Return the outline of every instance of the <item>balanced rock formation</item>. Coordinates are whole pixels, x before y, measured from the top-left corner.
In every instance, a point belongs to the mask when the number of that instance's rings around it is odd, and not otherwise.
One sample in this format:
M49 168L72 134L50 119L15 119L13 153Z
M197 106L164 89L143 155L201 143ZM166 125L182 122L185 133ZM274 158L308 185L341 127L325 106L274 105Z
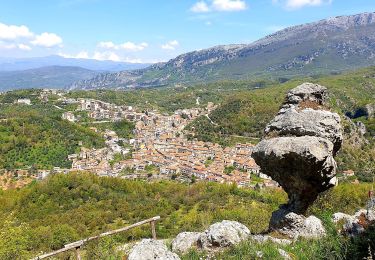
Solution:
M299 231L312 229L317 232L317 236L322 233L322 227L316 219L307 219L302 216L320 193L335 185L336 181L336 163L334 158L341 146L343 138L339 115L331 112L326 108L327 89L319 84L305 83L288 92L286 99L277 116L266 126L264 139L255 147L252 155L256 162L261 168L262 172L270 176L282 186L287 193L289 200L287 204L282 206L278 211L274 212L270 222L270 229L279 231L291 237L295 237Z
M176 254L171 252L163 242L161 241L149 239L143 239L143 240L135 245L131 250L128 256L128 260L180 260L180 257Z

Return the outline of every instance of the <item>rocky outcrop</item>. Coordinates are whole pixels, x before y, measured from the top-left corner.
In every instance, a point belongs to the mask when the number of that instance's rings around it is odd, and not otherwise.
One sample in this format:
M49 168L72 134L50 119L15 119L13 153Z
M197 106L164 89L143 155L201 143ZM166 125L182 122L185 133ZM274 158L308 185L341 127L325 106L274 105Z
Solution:
M178 234L176 238L172 241L172 251L178 253L184 253L188 252L191 248L196 247L199 239L202 234L203 233L197 232L183 232L179 234Z
M143 240L135 245L131 250L128 256L128 260L178 260L180 259L178 255L174 253L172 253L162 241L155 240L149 239L143 239Z
M207 250L211 250L217 248L222 248L234 245L239 243L244 240L248 239L250 235L249 229L244 225L236 221L232 221L224 220L224 221L211 225L200 237L198 242L201 248Z
M339 114L330 112L326 106L327 94L327 89L319 84L305 83L288 92L286 99L277 116L267 126L265 130L265 137L255 148L252 155L256 162L261 168L262 172L270 176L281 185L288 195L289 201L273 214L270 223L270 229L275 230L294 238L299 236L310 237L319 237L324 235L324 229L320 221L314 217L307 218L303 216L309 206L317 198L318 194L328 189L336 184L336 164L334 157L340 148L343 138Z
M375 223L375 211L373 210L368 210L362 209L357 211L354 215L350 215L343 213L340 212L333 214L332 218L333 222L337 224L338 223L343 222L342 231L345 235L353 237L357 236L363 233L370 225L374 225Z

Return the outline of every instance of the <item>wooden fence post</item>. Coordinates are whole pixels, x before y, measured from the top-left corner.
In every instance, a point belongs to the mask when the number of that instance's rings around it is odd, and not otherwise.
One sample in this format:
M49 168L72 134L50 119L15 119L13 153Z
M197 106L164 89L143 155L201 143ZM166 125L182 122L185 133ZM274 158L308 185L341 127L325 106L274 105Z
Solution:
M156 239L156 234L155 225L155 221L154 220L150 222L151 226L152 233L152 237L155 241Z

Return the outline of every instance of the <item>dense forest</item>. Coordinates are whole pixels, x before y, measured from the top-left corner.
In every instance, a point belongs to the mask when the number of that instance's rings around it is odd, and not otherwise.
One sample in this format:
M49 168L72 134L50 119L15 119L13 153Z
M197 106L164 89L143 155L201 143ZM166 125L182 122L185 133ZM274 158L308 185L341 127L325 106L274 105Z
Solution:
M0 191L0 259L22 259L36 254L41 251L57 250L67 243L109 230L121 227L160 214L161 220L157 225L157 235L161 238L170 238L182 231L202 231L212 223L226 219L236 220L248 226L252 233L258 233L266 230L271 212L286 200L286 194L281 190L263 190L259 191L238 188L233 185L201 182L190 185L173 182L162 182L148 183L140 181L129 181L116 178L98 177L89 173L74 173L66 175L60 174L51 176L42 182L34 183L20 190ZM311 207L310 212L323 218L329 226L328 218L332 213L340 211L352 214L356 210L365 206L367 190L370 186L365 184L353 185L343 184L326 193ZM93 255L106 252L110 255L116 255L113 246L150 236L150 230L147 226L113 237L109 240L100 241L94 246L87 246L87 254ZM348 242L332 231L335 240L323 246L323 242L313 242L315 252L307 249L309 245L302 241L298 242L292 252L305 259L323 259L332 250L338 250ZM345 254L345 251L337 251L334 255Z

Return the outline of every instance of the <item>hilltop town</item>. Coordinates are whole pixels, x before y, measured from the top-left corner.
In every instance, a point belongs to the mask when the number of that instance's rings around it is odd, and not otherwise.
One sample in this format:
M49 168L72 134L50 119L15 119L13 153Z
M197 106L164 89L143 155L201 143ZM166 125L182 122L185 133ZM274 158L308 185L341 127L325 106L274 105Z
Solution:
M105 146L101 148L87 148L80 142L80 151L67 157L71 162L71 168L66 168L40 169L30 174L30 170L21 169L15 170L14 175L23 182L15 183L16 187L25 185L33 179L43 179L52 173L66 173L74 171L86 171L102 176L120 177L126 179L143 179L149 181L167 179L190 183L203 180L221 183L234 183L241 187L277 187L278 185L267 176L261 173L259 167L251 157L254 145L247 143L238 143L232 147L224 147L215 143L199 141L194 138L194 133L184 130L187 125L200 116L205 116L214 124L208 115L218 106L209 101L207 106L187 109L180 109L171 114L163 113L156 110L142 111L135 107L124 105L118 105L94 99L67 97L66 92L46 89L40 92L38 99L46 103L50 95L58 96L58 104L68 105L74 109L62 113L61 118L68 121L72 124L79 124L87 126L93 131L101 135L105 141ZM131 122L134 126L131 137L127 138L120 137L115 131L101 127L108 123L119 122L123 121ZM32 105L32 101L28 99L22 99L15 102L17 106ZM57 109L63 109L57 105L54 105ZM10 176L8 171L4 176ZM3 183L8 184L4 179Z
M112 121L126 120L135 123L134 138L130 139L119 138L115 131L106 130L102 133L106 140L106 147L101 149L89 149L82 147L79 154L73 154L68 157L72 160L72 171L79 170L89 171L102 176L117 176L128 179L175 179L183 181L208 180L223 183L235 183L239 186L250 186L251 175L261 176L264 180L265 185L277 185L259 172L259 168L251 157L253 144L238 144L234 147L228 147L224 148L217 144L187 139L184 127L201 115L207 115L217 107L212 103L208 103L206 108L197 108L177 110L172 115L162 114L157 111L151 111L139 112L131 106L118 106L98 100L88 99L77 99L77 111L86 111L89 117L97 123ZM65 112L62 117L73 122L77 122L73 112ZM98 131L96 127L92 127L93 131ZM149 172L153 169L153 175Z

